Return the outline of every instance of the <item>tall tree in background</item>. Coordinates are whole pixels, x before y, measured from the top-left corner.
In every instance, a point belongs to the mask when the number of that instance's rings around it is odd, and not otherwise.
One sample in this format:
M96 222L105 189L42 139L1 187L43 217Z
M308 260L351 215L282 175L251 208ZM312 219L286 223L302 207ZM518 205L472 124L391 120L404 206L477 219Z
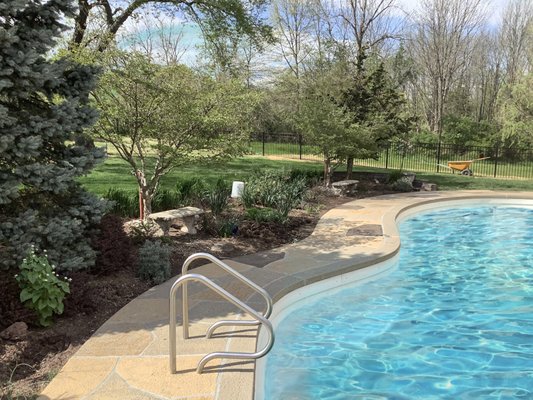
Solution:
M421 94L425 92L428 103L427 117L430 129L440 137L442 133L442 125L446 104L450 91L465 68L474 47L476 34L480 31L483 21L482 0L422 0L420 9L414 16L415 31L410 42L411 57L417 62L418 69L422 74L419 85L428 90L420 90Z
M65 28L61 21L75 14L70 0L3 0L0 5L0 113L0 266L11 267L18 265L33 243L40 251L47 250L50 259L62 269L77 269L90 266L94 261L95 255L88 242L91 227L99 221L105 205L83 190L75 179L89 172L96 162L103 158L103 153L93 148L89 149L82 144L67 144L74 134L79 135L96 121L96 111L88 106L88 95L95 83L95 69L62 59L51 62L45 58L55 44L58 37Z
M500 34L500 45L503 56L506 75L506 82L511 86L528 67L527 48L528 44L533 40L533 0L509 0L507 7L503 15L503 19ZM529 65L530 69L533 65Z
M137 12L151 6L163 11L174 13L181 13L200 25L209 35L228 37L234 35L245 35L258 42L270 37L270 27L263 22L262 13L266 4L266 0L198 0L194 1L180 0L78 0L78 11L74 18L74 29L69 45L70 49L86 45L91 42L96 42L96 47L100 50L105 50L114 39L118 32ZM88 29L95 20L99 20L96 36L88 37Z
M364 64L367 59L368 52L373 52L378 55L378 48L383 45L386 41L395 37L396 28L390 25L390 21L389 14L392 10L395 4L395 0L351 0L347 1L341 1L338 6L340 30L343 32L342 44L345 49L349 51L353 65L355 65L354 77L356 82L365 80L364 73ZM347 161L347 179L351 179L355 154L348 154Z

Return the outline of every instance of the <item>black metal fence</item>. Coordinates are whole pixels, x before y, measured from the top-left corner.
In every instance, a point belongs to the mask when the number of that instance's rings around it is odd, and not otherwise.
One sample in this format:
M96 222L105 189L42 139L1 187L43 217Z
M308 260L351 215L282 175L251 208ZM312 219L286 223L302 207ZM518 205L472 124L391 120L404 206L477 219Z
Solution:
M491 147L473 146L465 146L441 143L406 143L393 141L383 146L372 158L355 160L357 165L379 168L412 170L417 172L458 173L467 174L472 173L477 176L512 179L533 179L533 149L522 149L501 147L497 145ZM321 161L322 157L316 147L306 141L302 136L291 134L263 135L255 135L250 145L252 152L259 155L306 160L312 160Z

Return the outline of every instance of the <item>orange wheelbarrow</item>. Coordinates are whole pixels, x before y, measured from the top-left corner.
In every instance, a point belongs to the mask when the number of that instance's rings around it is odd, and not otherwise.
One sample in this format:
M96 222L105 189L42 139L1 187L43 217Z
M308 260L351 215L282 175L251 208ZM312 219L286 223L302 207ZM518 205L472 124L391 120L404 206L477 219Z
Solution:
M474 160L456 161L448 161L448 165L444 165L440 164L439 165L453 170L454 171L459 171L461 175L470 176L474 175L470 165L476 161L479 161L484 160L489 158L491 157L482 157L484 158L472 159Z

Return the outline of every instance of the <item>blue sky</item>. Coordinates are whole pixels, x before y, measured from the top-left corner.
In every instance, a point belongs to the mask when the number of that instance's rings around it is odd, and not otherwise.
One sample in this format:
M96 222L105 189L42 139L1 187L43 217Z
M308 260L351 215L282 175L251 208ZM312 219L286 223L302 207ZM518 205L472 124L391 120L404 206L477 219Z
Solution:
M169 18L168 23L176 33L182 31L182 45L186 50L181 60L184 63L191 66L197 63L199 51L198 49L203 43L201 31L198 26L193 23L184 21L178 17L171 19ZM494 27L498 25L502 14L508 0L485 0L487 11L488 24ZM420 0L397 0L397 5L408 14L416 9L420 3ZM138 26L136 31L140 32ZM140 34L142 37L142 29Z

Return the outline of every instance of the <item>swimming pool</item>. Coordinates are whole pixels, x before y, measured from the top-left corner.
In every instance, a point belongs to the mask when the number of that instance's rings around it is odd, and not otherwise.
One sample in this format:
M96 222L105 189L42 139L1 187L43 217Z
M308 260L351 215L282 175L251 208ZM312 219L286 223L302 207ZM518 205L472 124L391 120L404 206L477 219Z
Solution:
M418 214L399 225L402 243L398 266L387 275L362 284L356 283L333 294L325 294L307 299L306 304L277 322L277 342L265 362L264 399L418 399L445 398L458 399L503 398L533 398L533 219L533 209L507 206L487 206L483 207L461 207Z

